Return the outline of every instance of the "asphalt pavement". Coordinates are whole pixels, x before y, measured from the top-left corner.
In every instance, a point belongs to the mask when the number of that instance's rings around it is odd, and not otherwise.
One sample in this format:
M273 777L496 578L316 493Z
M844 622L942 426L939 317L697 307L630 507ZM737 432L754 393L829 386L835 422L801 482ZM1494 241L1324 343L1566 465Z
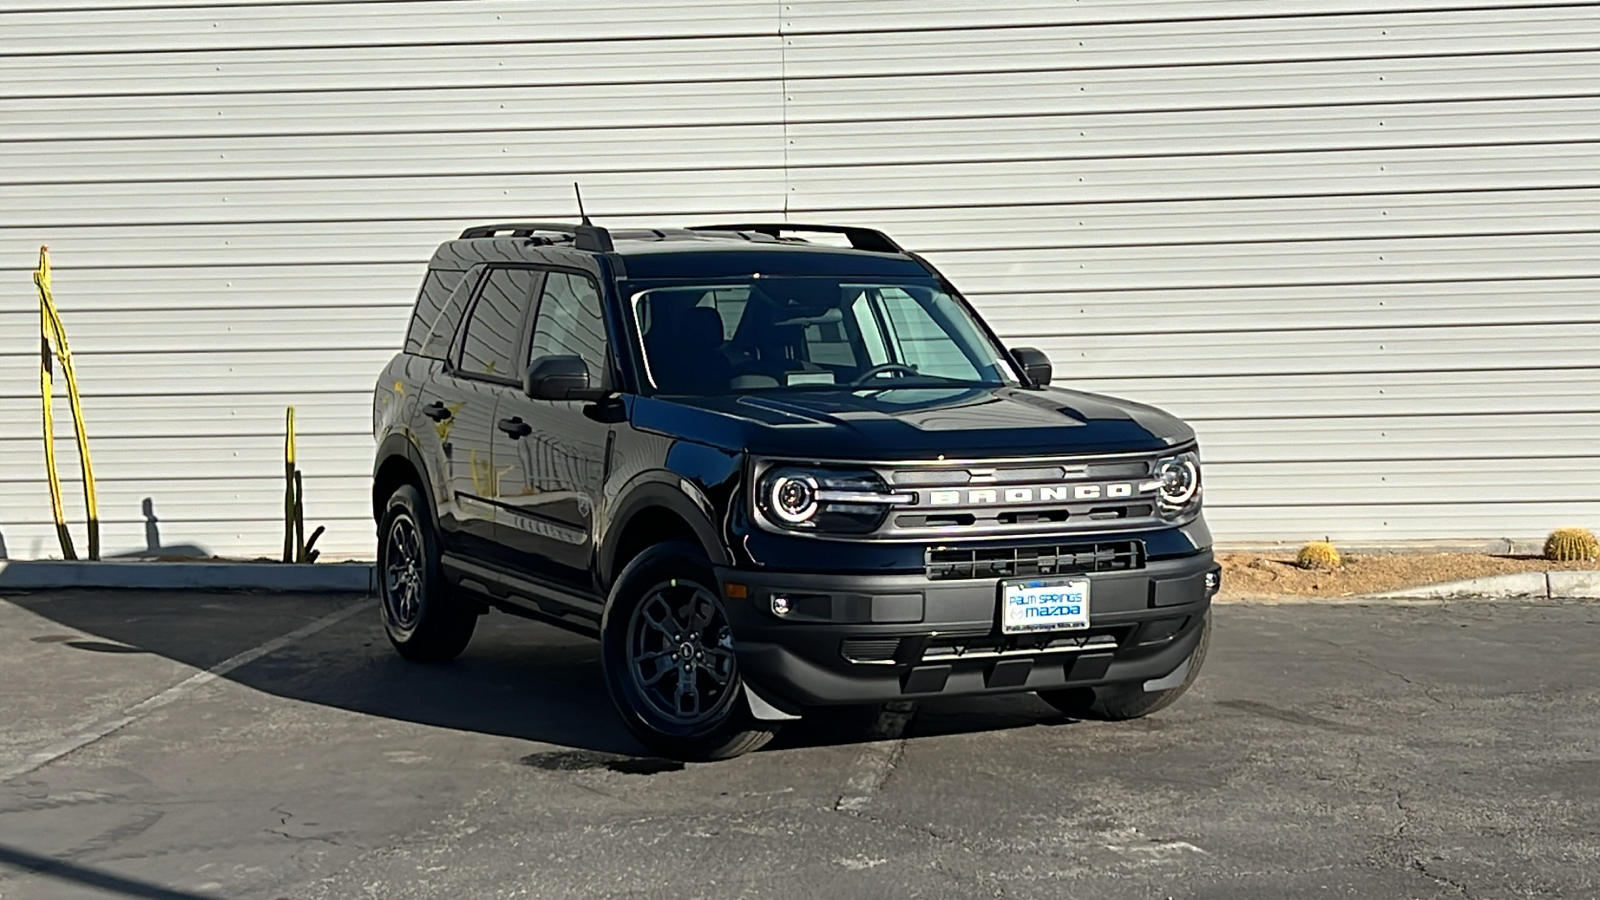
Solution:
M354 898L1217 898L1593 898L1600 895L1600 605L1580 601L1219 605L1210 657L1195 690L1172 708L1140 722L1069 721L1030 695L928 702L914 708L857 710L790 728L768 749L725 763L684 765L646 757L609 710L592 643L534 623L492 614L460 661L430 668L401 662L384 641L373 602L333 596L58 591L0 601L0 900L100 898L319 900Z

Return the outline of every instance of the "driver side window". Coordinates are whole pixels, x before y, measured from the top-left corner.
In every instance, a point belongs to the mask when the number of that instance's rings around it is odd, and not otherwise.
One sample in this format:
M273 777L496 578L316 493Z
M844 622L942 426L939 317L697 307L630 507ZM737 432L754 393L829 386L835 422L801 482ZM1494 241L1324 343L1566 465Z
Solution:
M592 379L598 383L604 382L607 371L607 342L600 295L597 286L585 276L566 272L551 272L547 275L537 309L528 363L542 356L557 355L577 356L587 364Z
M880 305L891 339L899 352L900 360L925 375L962 380L980 380L982 375L926 307L907 291L897 288L885 288L879 293Z

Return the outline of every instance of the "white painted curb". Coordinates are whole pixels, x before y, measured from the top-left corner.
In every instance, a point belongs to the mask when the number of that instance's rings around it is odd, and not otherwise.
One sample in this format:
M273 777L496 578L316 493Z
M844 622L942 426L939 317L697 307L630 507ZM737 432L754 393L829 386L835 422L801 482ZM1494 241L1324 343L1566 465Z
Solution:
M1463 599L1480 598L1503 599L1600 599L1600 571L1562 571L1514 573L1438 584L1426 585L1371 595L1375 599Z
M1551 571L1547 573L1551 598L1590 599L1600 599L1600 571Z
M104 588L174 590L247 590L285 592L372 594L375 587L374 565L370 563L283 564L272 563L21 561L0 561L0 591L28 591L82 588Z

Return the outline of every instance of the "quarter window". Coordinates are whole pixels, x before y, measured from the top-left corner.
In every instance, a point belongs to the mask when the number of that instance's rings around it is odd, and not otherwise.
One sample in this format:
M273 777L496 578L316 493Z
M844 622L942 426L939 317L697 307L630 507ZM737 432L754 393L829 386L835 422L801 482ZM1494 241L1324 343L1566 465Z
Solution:
M485 278L478 300L473 307L462 343L459 369L465 374L511 380L519 378L514 360L524 317L538 273L532 269L497 268L491 270Z
M463 280L463 273L459 271L430 269L425 277L416 303L404 346L404 352L441 358L460 319L460 306L456 306L452 314L447 311L452 293Z

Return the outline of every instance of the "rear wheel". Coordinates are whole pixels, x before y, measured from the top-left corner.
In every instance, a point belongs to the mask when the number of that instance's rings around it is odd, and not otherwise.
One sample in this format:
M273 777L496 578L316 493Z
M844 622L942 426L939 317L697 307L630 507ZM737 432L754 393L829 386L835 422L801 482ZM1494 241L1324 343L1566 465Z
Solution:
M415 486L407 484L397 489L388 500L379 530L378 561L380 606L386 634L399 654L410 661L441 662L455 658L467 647L476 626L477 608L454 597L440 566L438 541L424 500Z
M1194 651L1184 663L1187 667L1177 684L1160 690L1145 691L1145 680L1131 682L1039 692L1041 698L1067 716L1083 719L1125 720L1143 717L1169 706L1185 693L1197 678L1207 653L1210 633L1210 614L1208 610L1202 622L1200 639Z
M602 661L608 688L622 718L641 743L667 757L690 760L728 759L766 744L777 728L757 720L750 713L734 652L732 634L711 567L697 547L675 541L649 548L626 566L613 587L602 625Z

